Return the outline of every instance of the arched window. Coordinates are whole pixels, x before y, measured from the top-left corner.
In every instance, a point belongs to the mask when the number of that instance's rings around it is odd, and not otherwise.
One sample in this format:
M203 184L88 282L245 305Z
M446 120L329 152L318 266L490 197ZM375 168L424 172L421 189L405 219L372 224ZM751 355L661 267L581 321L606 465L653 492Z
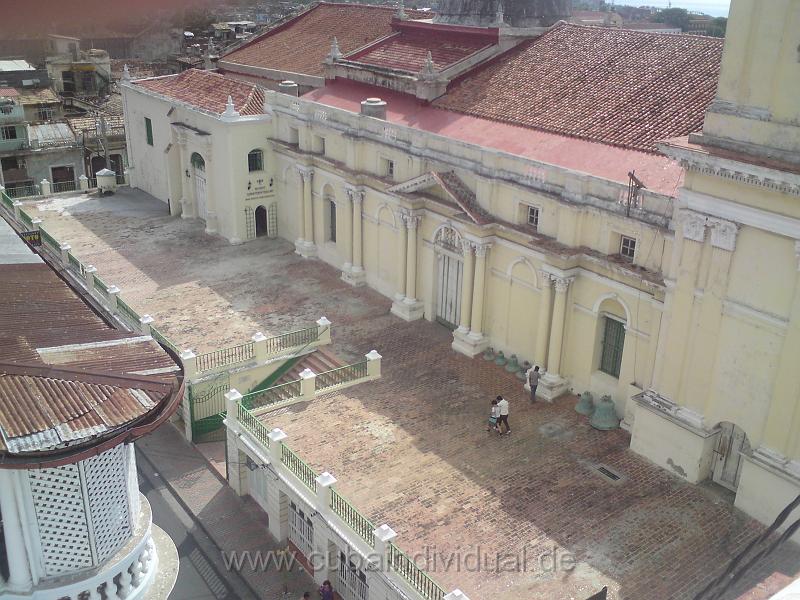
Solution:
M248 168L249 172L263 171L264 166L263 159L263 151L259 149L253 149L248 154Z
M196 152L191 155L190 160L191 165L197 170L201 171L205 171L205 162L202 156Z

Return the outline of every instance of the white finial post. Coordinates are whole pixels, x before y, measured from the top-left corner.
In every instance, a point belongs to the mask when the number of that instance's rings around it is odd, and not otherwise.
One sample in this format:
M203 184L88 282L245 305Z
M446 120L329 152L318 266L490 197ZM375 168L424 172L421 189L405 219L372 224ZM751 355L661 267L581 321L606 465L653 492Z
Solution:
M331 61L335 61L341 58L342 54L340 50L336 36L334 36L332 40L331 48L330 52L329 57Z
M502 27L504 24L504 11L502 1L498 1L495 23L496 27Z
M231 96L229 94L226 104L225 110L222 115L223 119L233 119L240 116L236 110Z
M428 51L426 57L424 65L421 73L424 77L427 76L434 76L436 71L435 66L432 59L432 55L430 51Z
M127 62L123 67L123 71L122 78L123 81L130 81L131 77L129 69Z
M396 12L396 17L401 20L405 20L407 19L407 15L405 11L404 0L400 0L397 13Z

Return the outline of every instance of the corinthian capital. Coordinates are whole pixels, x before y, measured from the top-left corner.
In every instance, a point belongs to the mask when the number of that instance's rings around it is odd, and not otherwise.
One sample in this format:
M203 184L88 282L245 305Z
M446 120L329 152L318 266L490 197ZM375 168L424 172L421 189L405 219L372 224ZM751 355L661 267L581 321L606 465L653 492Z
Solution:
M300 165L296 165L297 171L304 181L311 182L313 178L313 172L314 174L313 168Z
M711 228L711 238L712 246L732 252L735 250L736 241L738 230L738 225L733 222L720 219L709 219L708 221Z
M491 246L491 243L487 243L479 244L477 243L474 245L475 249L475 253L476 257L481 258L486 256Z
M568 289L570 284L574 281L574 277L563 277L553 276L553 282L557 293L565 293Z

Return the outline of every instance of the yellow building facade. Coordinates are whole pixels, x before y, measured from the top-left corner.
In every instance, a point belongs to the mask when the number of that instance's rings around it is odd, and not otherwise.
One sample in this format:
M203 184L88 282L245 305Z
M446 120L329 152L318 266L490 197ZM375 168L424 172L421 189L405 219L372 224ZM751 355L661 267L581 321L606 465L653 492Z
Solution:
M543 372L538 393L550 401L569 391L611 397L622 426L631 431L631 449L692 483L711 480L736 492L736 505L767 523L800 491L800 158L800 38L800 0L733 1L716 100L707 111L704 132L660 144L664 156L573 139L568 147L589 165L605 159L604 169L576 168L562 150L559 160L504 149L461 134L459 128L427 128L391 113L399 104L394 93L367 86L348 88L338 81L300 97L289 83L281 91L264 90L263 114L239 114L233 102L202 110L177 86L125 84L124 95L133 184L170 203L172 214L205 219L208 230L238 244L266 233L293 241L298 254L334 265L350 285L368 285L392 300L391 312L406 320L425 318L453 330L453 350L479 359L488 348L539 366ZM419 83L436 77L430 57ZM341 72L334 41L329 65ZM157 144L139 122L155 124ZM517 127L520 140L535 133ZM389 103L365 96L370 89ZM231 82L230 93L247 94ZM197 188L198 173L209 188Z

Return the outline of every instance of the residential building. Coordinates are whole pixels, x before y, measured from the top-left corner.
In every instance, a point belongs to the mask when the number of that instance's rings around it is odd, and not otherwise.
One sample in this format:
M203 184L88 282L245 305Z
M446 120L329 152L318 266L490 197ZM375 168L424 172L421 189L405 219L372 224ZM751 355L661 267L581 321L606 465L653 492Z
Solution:
M489 3L448 3L433 20L400 8L394 16L381 7L321 3L220 58L218 72L190 70L177 75L122 83L133 185L168 203L171 214L204 221L206 230L237 244L266 234L294 241L297 254L336 266L348 284L369 286L392 300L391 312L405 320L433 320L452 331L452 349L472 357L503 352L542 367L539 395L549 401L572 389L609 397L623 427L631 431L631 448L689 483L707 482L735 492L737 507L769 524L800 490L800 403L798 281L800 116L797 112L796 31L800 29L800 0L763 5L753 0L734 0L724 55L722 40L556 22L564 15L560 3L533 3L534 16L511 9L508 17ZM275 534L285 537L289 491L265 500ZM277 435L256 449L237 446L256 465L282 440Z
M4 220L0 219L0 292L4 309L0 322L4 335L0 355L0 596L5 600L37 600L93 598L167 599L178 574L177 550L171 539L153 523L149 502L139 491L133 442L165 422L178 406L183 391L178 364L150 337L135 335L111 326L41 258L30 250Z
M84 175L82 152L75 134L66 121L56 119L60 112L60 104L52 104L52 92L40 90L18 90L11 88L0 88L0 179L0 183L11 197L18 197L36 195L42 191L38 186L45 179L51 191L68 191L77 189L79 176Z
M22 59L0 59L0 86L7 87L46 87L50 84L46 69L38 69L33 65Z
M578 24L587 25L613 27L618 27L623 26L624 19L618 13L609 11L572 10L571 21Z
M46 60L47 72L54 88L59 94L67 96L73 95L96 96L104 95L109 93L112 81L111 76L111 65L109 54L104 50L95 49L87 50L78 50L74 42L70 42L70 52L48 56Z

